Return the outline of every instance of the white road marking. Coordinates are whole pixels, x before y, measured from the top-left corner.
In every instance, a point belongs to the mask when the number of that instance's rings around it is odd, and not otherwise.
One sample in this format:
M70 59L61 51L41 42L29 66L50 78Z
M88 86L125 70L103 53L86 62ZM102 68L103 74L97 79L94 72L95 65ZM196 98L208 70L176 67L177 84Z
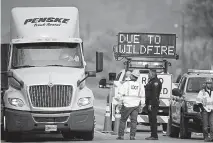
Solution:
M96 124L95 127L95 129L103 129L103 126L98 124Z
M106 136L106 134L99 131L95 130L96 133Z
M100 131L98 131L103 129L103 126L101 125L96 124L95 127L95 132L102 135L106 135L107 134L103 133Z

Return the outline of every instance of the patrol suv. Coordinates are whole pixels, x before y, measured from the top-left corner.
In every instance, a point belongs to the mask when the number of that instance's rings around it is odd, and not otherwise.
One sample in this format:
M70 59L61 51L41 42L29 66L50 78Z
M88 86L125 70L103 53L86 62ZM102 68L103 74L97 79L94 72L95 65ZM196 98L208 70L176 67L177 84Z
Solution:
M198 93L202 88L207 77L212 77L213 80L213 70L195 70L189 69L187 74L186 72L183 76L182 76L177 88L172 89L172 94L170 102L170 115L169 126L170 132L169 136L178 138L180 134L181 139L191 138L191 132L203 133L202 132L202 128L201 115L200 113L193 110L193 106L196 102L196 98L198 94Z

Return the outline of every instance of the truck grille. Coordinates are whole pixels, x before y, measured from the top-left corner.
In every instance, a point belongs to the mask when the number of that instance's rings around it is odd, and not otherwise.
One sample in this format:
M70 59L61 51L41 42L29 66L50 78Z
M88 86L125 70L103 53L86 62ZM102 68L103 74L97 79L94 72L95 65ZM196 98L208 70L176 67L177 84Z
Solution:
M30 99L33 106L34 107L65 107L69 106L71 101L73 89L73 87L69 85L55 85L51 87L47 85L36 85L34 86L30 86L29 91Z
M69 116L64 116L66 117L34 117L34 120L37 122L64 122L68 120Z

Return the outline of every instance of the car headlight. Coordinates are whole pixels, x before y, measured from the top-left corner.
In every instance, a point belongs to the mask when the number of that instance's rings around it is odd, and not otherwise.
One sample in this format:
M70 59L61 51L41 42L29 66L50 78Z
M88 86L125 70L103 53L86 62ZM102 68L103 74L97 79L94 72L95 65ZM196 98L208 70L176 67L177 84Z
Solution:
M23 107L24 105L24 103L21 99L17 98L8 98L8 102L12 105L18 107Z
M187 110L189 112L194 112L193 109L194 102L186 102Z
M91 103L90 99L91 101L91 98L89 97L83 97L85 98L80 98L78 101L78 106L85 106Z

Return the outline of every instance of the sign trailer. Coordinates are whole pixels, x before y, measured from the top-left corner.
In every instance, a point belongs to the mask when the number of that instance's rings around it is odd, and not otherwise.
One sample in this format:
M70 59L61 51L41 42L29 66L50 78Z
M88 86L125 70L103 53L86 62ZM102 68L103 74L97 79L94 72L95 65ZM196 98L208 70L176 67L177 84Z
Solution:
M178 59L178 55L176 53L176 34L165 34L145 33L119 33L118 36L118 44L116 48L114 48L114 51L118 57L138 57L157 58L163 58Z

